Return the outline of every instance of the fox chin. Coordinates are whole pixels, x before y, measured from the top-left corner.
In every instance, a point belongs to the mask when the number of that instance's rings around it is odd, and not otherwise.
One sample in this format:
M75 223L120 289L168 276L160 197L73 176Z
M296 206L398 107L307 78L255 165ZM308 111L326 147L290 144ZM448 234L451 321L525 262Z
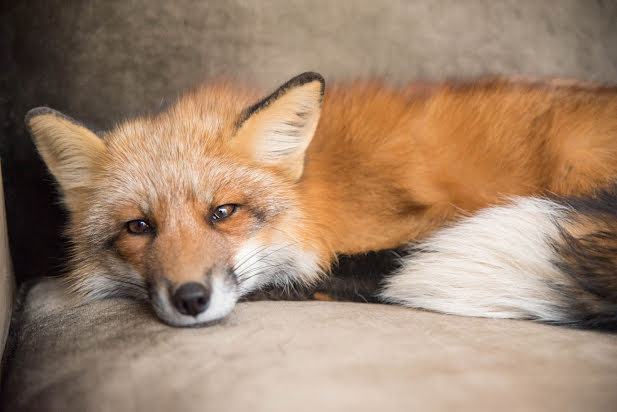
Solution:
M184 96L163 112L131 119L102 134L95 133L70 117L48 108L36 108L27 113L26 124L40 154L57 183L70 219L66 230L71 243L70 269L66 277L71 293L85 300L119 296L148 300L159 319L173 326L202 326L226 317L241 297L266 286L311 286L329 276L338 257L396 248L403 251L397 266L373 294L381 301L460 315L528 319L557 324L615 329L617 322L617 247L617 88L554 81L538 82L495 78L467 83L413 84L395 89L374 80L335 85L326 92L324 78L309 71L293 78L269 95L228 82L211 82Z

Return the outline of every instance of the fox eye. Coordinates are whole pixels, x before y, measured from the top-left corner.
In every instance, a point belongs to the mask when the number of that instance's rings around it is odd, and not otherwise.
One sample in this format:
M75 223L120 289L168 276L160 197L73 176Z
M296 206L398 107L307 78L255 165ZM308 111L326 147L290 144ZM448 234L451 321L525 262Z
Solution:
M214 210L211 217L212 221L219 221L224 219L230 216L236 211L237 205L233 204L225 204L223 205L217 206Z
M145 234L152 232L152 227L146 220L133 220L126 223L126 228L129 233L138 235Z

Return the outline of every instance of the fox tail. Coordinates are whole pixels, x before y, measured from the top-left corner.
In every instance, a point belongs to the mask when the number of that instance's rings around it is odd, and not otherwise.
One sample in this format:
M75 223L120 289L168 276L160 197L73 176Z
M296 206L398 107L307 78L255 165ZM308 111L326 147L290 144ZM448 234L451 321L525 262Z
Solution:
M470 316L530 319L548 323L612 330L617 330L617 185L588 198L559 198L517 197L504 206L490 207L439 231L427 239L408 247L408 254L402 258L400 267L386 280L379 294L382 300L407 306L453 314Z

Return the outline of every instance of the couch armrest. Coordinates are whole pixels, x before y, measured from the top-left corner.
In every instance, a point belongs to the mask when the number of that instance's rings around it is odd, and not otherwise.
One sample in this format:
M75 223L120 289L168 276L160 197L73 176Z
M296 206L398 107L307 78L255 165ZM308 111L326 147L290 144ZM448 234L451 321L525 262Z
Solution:
M14 291L15 285L9 249L8 240L4 198L4 194L1 176L0 177L0 360L5 347L6 341L8 334L12 308L14 299Z

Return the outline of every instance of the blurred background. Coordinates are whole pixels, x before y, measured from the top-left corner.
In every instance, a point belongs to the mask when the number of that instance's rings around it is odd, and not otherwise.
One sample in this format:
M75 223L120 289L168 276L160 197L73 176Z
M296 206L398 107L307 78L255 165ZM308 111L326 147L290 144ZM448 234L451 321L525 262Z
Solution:
M101 131L134 114L157 109L186 89L213 76L227 75L271 89L298 73L309 70L321 72L328 82L376 75L396 85L410 80L464 79L493 74L572 78L605 83L617 83L617 0L386 0L382 1L362 0L278 0L244 1L184 0L164 1L158 0L26 1L5 0L0 7L0 143L10 243L17 280L58 273L64 259L65 244L60 232L65 218L58 205L52 182L24 129L23 118L29 108L46 105L61 111Z

